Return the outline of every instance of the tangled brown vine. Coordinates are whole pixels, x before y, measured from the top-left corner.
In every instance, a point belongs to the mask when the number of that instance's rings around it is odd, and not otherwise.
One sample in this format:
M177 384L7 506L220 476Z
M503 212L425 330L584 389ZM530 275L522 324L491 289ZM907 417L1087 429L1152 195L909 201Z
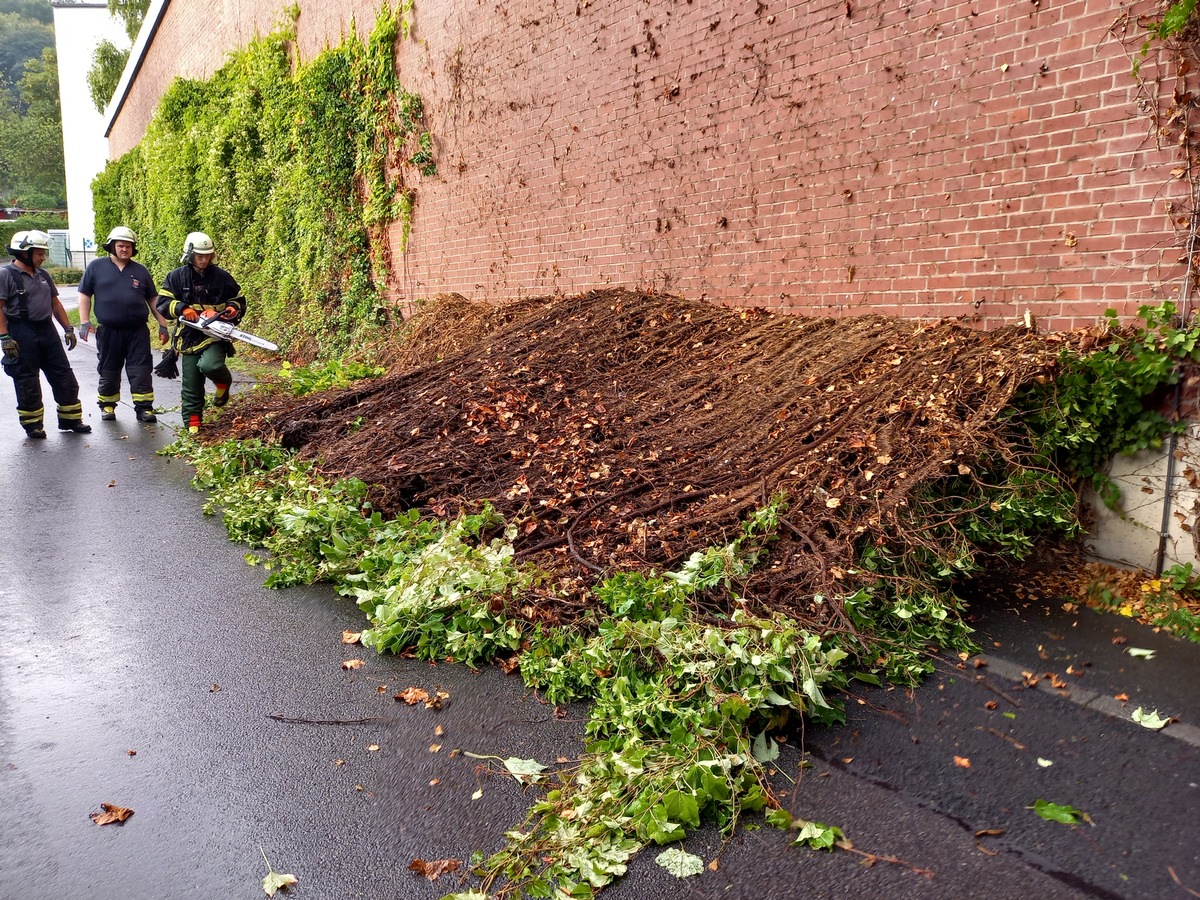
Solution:
M1050 372L1065 336L1044 336L1019 327L984 333L951 321L924 323L893 318L807 319L728 309L666 296L607 289L564 299L532 300L501 309L448 297L426 307L410 325L410 339L391 375L338 392L295 398L283 392L255 392L231 406L211 437L272 438L314 460L328 477L358 477L370 485L374 507L390 514L414 507L442 517L487 501L519 529L517 554L556 574L568 595L605 570L673 567L693 551L732 539L747 513L780 491L790 497L783 534L745 590L753 604L829 625L839 611L812 609L811 596L853 584L856 555L869 541L908 550L945 541L952 522L913 521L912 506L933 483L997 468L1020 450L1000 416L1019 387Z

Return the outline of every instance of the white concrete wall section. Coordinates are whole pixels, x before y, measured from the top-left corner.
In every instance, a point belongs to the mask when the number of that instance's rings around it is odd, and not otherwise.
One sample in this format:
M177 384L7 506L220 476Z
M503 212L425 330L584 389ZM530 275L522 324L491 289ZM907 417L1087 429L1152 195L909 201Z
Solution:
M105 119L92 103L86 80L96 46L105 38L122 49L130 43L122 25L109 14L104 3L72 3L56 0L52 4L53 10L63 128L64 154L71 251L75 265L80 266L94 257L97 238L94 232L94 213L91 183L96 174L103 170L108 158L108 142L105 136Z
M1093 554L1102 560L1123 566L1154 570L1160 542L1166 487L1168 457L1165 450L1115 458L1109 474L1122 489L1125 516L1110 511L1093 493L1086 497L1094 515L1089 542ZM1200 509L1200 426L1193 424L1187 433L1179 438L1174 453L1175 459L1163 567L1200 561L1197 544Z

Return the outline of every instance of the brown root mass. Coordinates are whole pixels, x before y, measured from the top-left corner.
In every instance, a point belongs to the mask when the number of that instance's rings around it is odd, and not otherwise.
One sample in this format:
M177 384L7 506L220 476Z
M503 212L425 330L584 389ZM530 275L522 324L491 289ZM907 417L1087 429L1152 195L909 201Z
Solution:
M375 507L390 514L414 507L442 517L487 501L518 527L517 554L557 574L561 584L583 587L604 571L674 567L694 551L732 540L746 515L779 491L790 501L782 536L743 591L757 610L780 610L818 625L837 626L838 612L809 606L813 593L838 593L852 585L857 549L872 540L904 550L932 543L930 523L912 524L909 505L936 480L963 477L1013 457L1015 436L999 417L1019 388L1051 372L1064 339L1017 328L982 333L951 321L928 323L892 318L807 319L725 308L664 295L608 290L505 307L484 307L451 294L425 307L409 325L409 339L388 376L333 393L296 398L281 392L256 392L228 409L211 437L272 438L314 460L328 477L358 477L370 485Z

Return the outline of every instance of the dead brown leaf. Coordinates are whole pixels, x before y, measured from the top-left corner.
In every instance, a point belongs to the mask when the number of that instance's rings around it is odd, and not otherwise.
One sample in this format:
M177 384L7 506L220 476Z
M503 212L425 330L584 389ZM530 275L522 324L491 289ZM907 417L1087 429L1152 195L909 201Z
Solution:
M343 630L341 639L342 643L347 645L358 644L361 639L361 632L356 632L347 630Z
M422 875L432 882L444 874L456 872L462 863L456 859L445 859L428 861L418 858L410 862L409 869L418 875Z
M102 826L108 824L124 822L134 814L134 809L127 808L107 803L100 803L102 812L96 813L91 813L90 817L95 824Z
M429 693L423 689L414 687L409 687L395 695L394 699L399 702L400 701L407 703L409 705L415 705L429 700Z
M971 767L971 763L969 758L955 755L954 757L954 764L958 767L967 769Z
M363 660L359 659L349 659L342 662L342 669L349 671L356 670L362 667L364 664Z

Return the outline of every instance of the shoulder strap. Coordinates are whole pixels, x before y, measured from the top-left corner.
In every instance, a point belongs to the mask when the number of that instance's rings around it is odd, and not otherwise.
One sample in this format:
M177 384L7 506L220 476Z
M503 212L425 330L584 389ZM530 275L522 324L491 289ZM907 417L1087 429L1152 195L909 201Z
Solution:
M6 272L11 292L7 299L11 302L15 300L16 304L15 312L9 315L10 318L25 319L28 315L28 299L22 276L24 273L16 267L14 263L9 263L2 268Z

